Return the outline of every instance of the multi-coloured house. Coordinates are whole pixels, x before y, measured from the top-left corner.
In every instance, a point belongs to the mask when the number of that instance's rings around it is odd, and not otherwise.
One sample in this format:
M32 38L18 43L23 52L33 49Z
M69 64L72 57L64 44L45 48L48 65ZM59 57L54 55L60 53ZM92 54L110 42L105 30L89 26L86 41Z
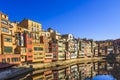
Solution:
M111 53L117 52L116 51L115 47L117 46L114 45L116 42L115 40L113 45L113 41L114 40L106 40L104 41L99 41L97 42L99 50L98 48L98 55L100 56L104 56L104 57L110 54Z
M19 54L14 54L15 46L16 48L15 41L16 43L15 38L15 32L14 34L15 30L15 27L14 29L15 25L10 22L8 18L9 18L5 13L4 15L1 11L0 13L0 61L1 63L16 64L20 64L20 54L18 53Z
M62 37L65 41L65 47L66 45L65 49L66 59L76 58L75 51L75 43L73 39L74 39L74 36L71 34L65 34L63 35L62 36Z
M58 45L58 60L65 60L65 46L63 40L64 39L60 39L57 41Z
M49 51L49 41L48 37L44 36L41 36L40 39L40 43L43 43L44 45L44 53L45 57L44 58L44 62L52 62L53 57L53 53Z
M120 39L117 39L113 41L114 49L114 53L116 54L120 54Z
M29 30L31 32L32 40L32 62L44 62L44 44L42 43L40 43L40 35L41 29L42 27L40 23L30 20L26 19L22 20L19 24L20 26L25 28Z
M38 22L27 19L24 19L20 22L10 22L7 15L0 12L0 63L16 64L25 63L39 63L56 61L61 60L66 60L80 58L97 56L102 55L100 56L105 56L111 53L119 53L119 40L115 40L114 42L114 46L113 43L110 41L106 41L100 42L102 41L94 42L93 40L81 39L77 39L71 34L65 34L61 35L60 33L55 30L51 29L53 28L48 28L48 31L42 30L42 25Z
M58 47L57 40L53 40L49 41L49 52L53 54L52 62L53 61L57 61L58 59Z

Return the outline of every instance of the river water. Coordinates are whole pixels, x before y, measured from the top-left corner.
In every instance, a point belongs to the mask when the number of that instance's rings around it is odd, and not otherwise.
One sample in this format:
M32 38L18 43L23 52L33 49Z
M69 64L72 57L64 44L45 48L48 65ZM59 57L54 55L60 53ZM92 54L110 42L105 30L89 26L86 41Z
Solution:
M116 62L108 61L101 61L97 62L90 62L84 63L73 65L72 65L65 67L58 67L50 69L48 69L42 72L41 70L37 70L29 73L28 74L24 74L15 78L11 79L12 80L120 80L120 63Z

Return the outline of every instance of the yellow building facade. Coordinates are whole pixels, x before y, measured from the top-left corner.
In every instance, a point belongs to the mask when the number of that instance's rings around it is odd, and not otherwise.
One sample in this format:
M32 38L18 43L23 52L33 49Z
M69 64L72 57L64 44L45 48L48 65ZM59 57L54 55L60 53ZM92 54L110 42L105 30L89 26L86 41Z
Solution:
M36 62L43 62L45 57L44 54L45 53L44 50L44 44L32 44L34 45L33 48L33 60L31 61Z

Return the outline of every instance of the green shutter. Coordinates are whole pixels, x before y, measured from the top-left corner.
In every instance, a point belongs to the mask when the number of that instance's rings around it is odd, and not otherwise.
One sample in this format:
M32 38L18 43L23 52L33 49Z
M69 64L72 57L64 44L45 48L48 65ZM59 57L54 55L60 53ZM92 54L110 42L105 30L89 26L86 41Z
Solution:
M10 52L8 53L12 52L12 47L10 47L4 46L4 52Z

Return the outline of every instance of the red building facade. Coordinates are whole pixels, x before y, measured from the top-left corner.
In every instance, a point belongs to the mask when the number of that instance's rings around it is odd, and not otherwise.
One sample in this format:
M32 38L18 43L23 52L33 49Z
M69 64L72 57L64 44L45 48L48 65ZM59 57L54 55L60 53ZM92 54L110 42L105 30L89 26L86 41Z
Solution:
M32 60L33 55L32 52L32 38L31 33L24 33L25 41L26 53L26 60L27 62L31 62Z
M57 41L52 40L52 41L49 42L49 51L54 54L53 55L52 61L57 61L58 59L58 46Z

